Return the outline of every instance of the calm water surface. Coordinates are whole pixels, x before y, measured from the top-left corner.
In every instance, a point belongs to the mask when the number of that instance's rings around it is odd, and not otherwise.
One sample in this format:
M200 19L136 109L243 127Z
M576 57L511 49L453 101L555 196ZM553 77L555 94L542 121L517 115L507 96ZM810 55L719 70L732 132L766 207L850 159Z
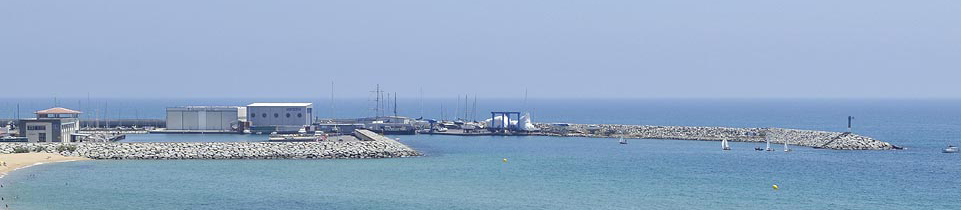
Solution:
M732 143L733 151L721 151L718 142L663 140L632 140L626 145L617 144L617 139L529 137L394 136L428 155L423 157L367 160L163 160L85 161L41 165L16 171L0 180L4 186L0 191L5 203L16 209L429 209L956 209L961 203L961 155L939 153L946 143L961 140L961 104L957 101L755 101L668 101L590 103L579 101L540 106L539 117L553 121L648 124L744 126L770 126L843 131L844 118L849 114L858 117L856 132L907 147L901 151L838 151L793 147L794 152L756 152L754 143ZM256 141L260 136L224 135L176 135L130 137L129 141ZM771 184L779 184L780 190L772 190Z

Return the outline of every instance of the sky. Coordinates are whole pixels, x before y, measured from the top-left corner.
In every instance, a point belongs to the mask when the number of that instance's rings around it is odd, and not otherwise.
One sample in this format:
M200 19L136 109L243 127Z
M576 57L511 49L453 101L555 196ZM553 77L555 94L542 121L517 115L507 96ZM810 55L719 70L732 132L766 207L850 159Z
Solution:
M84 0L5 0L0 2L0 79L6 90L2 97L158 97L329 97L332 91L337 97L367 97L378 83L385 91L429 97L453 97L467 93L484 97L523 97L526 90L531 97L552 98L961 98L961 0L894 1L886 0L806 0L802 1L738 0L616 0L594 1L536 0L367 0L273 0Z

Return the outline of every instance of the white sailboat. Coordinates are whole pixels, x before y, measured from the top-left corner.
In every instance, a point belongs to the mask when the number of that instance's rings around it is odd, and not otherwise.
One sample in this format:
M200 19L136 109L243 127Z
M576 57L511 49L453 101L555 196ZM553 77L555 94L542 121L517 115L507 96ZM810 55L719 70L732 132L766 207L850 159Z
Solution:
M620 137L619 142L619 144L627 144L627 141L622 137Z
M723 139L725 140L722 140L722 150L731 150L731 149L728 143L727 139Z
M788 148L788 146L786 142L786 139L784 142L784 152L788 152L792 151L792 150Z
M773 151L772 147L771 149L770 139L767 137L765 137L766 141L766 147L765 151Z

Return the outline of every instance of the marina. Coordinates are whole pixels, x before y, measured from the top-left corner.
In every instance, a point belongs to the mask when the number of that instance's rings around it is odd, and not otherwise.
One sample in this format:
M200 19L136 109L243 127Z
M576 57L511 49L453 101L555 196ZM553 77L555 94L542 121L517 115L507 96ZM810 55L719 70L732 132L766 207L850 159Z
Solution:
M961 1L629 1L460 1L438 0L398 1L250 1L82 1L0 1L0 73L0 210L71 210L104 209L197 210L251 209L490 210L671 210L898 210L909 209L956 210L961 204L961 83L961 34L957 22Z
M827 163L849 169L870 170L864 174L835 174L835 181L875 189L895 186L894 182L875 182L863 177L882 175L894 179L907 178L891 173L900 169L885 166L915 163L895 162L897 156L920 156L946 162L953 155L941 155L944 143L925 145L902 140L912 136L886 134L866 129L862 132L912 146L909 150L868 152L851 150L896 150L892 144L845 131L819 131L815 128L795 129L752 127L749 119L731 119L717 124L735 125L740 127L692 126L669 126L614 124L544 123L531 120L532 129L522 130L486 129L493 126L484 120L472 121L437 120L431 133L429 120L398 116L393 120L382 118L348 118L344 120L317 120L313 125L295 132L275 136L307 136L328 135L327 141L317 141L313 138L286 142L270 142L271 133L227 132L173 133L160 131L163 127L137 130L113 128L81 129L80 133L111 132L124 133L126 139L108 143L0 143L0 153L14 153L13 145L31 145L24 150L38 150L73 158L89 158L108 162L88 161L48 164L14 172L4 180L10 182L21 180L34 170L50 171L45 176L53 176L60 166L87 165L97 166L96 173L133 173L139 178L111 178L133 182L145 182L153 177L146 168L141 172L128 168L109 169L116 164L138 167L183 168L177 175L165 175L175 179L194 179L229 185L203 177L220 177L215 172L229 169L205 170L201 167L247 167L253 164L264 164L268 168L286 171L298 176L283 179L304 182L304 186L346 190L326 183L310 181L315 175L299 174L303 169L329 177L367 177L371 179L388 179L369 174L371 170L417 182L455 181L444 177L458 177L459 182L494 183L504 182L504 175L493 171L542 171L525 184L509 182L517 186L530 186L533 180L556 180L551 174L567 176L562 180L577 181L576 187L584 189L596 184L622 193L635 192L642 187L645 192L672 192L668 186L704 191L723 187L751 191L755 185L771 190L770 174L777 174L780 193L797 193L798 188L830 189L810 179L822 179L806 175L820 170L833 171L821 165ZM371 141L357 139L352 131L374 125L402 122L401 118L419 129L415 134L388 134ZM703 170L722 166L722 176L708 178L710 183L675 183L656 185L642 180L673 180L680 176L697 179ZM388 162L291 162L305 159L382 159ZM631 173L610 177L611 181L590 181L593 173L617 174ZM474 192L479 188L452 188L443 190L446 194ZM829 200L789 206L800 208L838 203ZM853 201L855 194L836 196L860 205L872 205L872 201ZM254 192L292 194L289 190L250 189ZM14 202L19 205L40 205L38 200L25 199ZM654 197L694 202L683 197L660 194ZM566 189L571 185L539 185L554 191ZM459 172L468 166L480 170L476 176ZM358 183L356 187L379 190L376 184ZM726 139L731 150L722 151L717 146ZM738 205L768 204L774 201L753 201L749 202ZM339 174L321 168L363 173ZM774 152L755 152L752 148L768 149L767 143ZM496 208L498 204L480 202L481 206ZM903 199L889 199L907 204L920 205ZM905 128L887 128L899 133L907 133ZM505 195L500 200L522 203ZM429 209L432 204L408 206ZM867 158L873 160L851 162L853 158ZM418 186L404 186L408 189L428 190ZM555 202L556 196L537 198ZM45 202L41 205L61 205L57 202ZM65 145L76 145L72 153ZM775 173L769 165L780 165ZM687 206L681 203L667 203L672 206ZM6 184L8 188L27 186ZM395 166L378 168L381 163ZM251 182L250 178L243 178L239 182ZM376 198L397 199L387 195ZM786 143L791 152L783 152ZM518 123L504 123L516 128ZM362 133L379 133L376 129ZM81 201L81 205L98 205ZM657 175L669 172L679 175ZM940 179L930 174L927 179ZM78 171L77 175L93 175ZM433 195L444 199L448 195ZM551 204L540 205L562 208ZM220 189L209 185L207 189ZM20 196L27 191L18 190Z

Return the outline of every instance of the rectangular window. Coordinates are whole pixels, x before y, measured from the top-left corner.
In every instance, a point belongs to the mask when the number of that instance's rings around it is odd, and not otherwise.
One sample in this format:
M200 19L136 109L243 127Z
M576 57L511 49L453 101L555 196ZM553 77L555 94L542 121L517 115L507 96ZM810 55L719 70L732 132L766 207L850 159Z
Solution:
M46 133L39 133L38 136L38 142L46 142Z
M27 130L46 130L46 126L42 126L43 125L39 126L27 126Z

